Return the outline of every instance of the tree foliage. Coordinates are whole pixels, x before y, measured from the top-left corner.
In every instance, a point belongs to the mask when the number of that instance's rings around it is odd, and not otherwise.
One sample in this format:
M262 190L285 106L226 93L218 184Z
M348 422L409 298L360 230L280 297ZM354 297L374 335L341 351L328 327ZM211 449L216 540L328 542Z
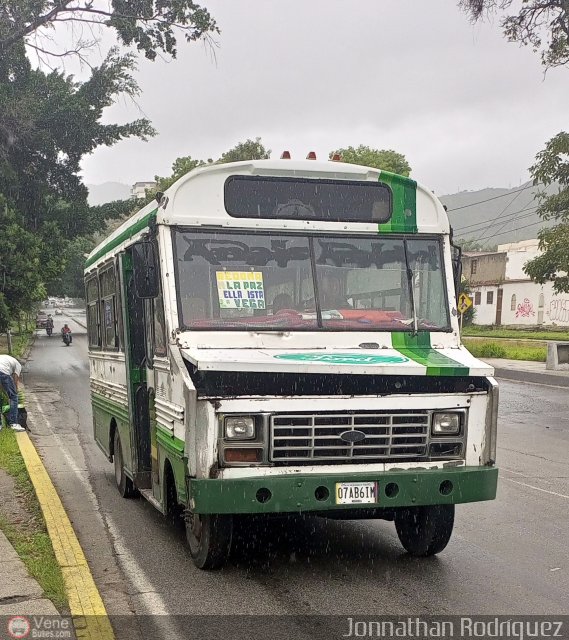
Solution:
M139 89L133 75L136 65L135 52L120 53L118 47L111 48L98 65L89 64L90 76L81 83L48 63L75 53L83 60L105 30L113 30L119 45L135 48L151 60L161 53L176 57L178 39L193 40L209 37L218 30L208 11L190 0L110 0L104 3L91 0L4 0L0 4L0 232L2 239L0 258L0 325L3 307L13 316L30 309L45 296L45 285L53 293L79 293L84 254L92 246L94 234L105 229L109 220L120 218L141 203L131 201L90 208L87 202L87 190L79 176L81 159L101 146L111 146L125 139L134 137L146 140L156 133L145 117L126 123L103 123L104 111L121 97L138 98ZM64 24L71 28L60 42L72 40L68 50L58 48L58 37ZM29 56L34 50L41 64L33 66Z
M0 292L0 333L6 333L10 327L11 321L10 311L6 303L4 295Z
M535 184L550 185L556 182L559 186L558 192L549 196L543 192L537 194L540 202L537 212L543 219L559 221L557 225L540 231L538 235L540 247L543 253L527 263L524 269L530 277L541 284L551 280L555 291L569 293L569 134L564 131L555 136L547 143L546 148L537 155L536 162L530 169Z
M202 160L193 159L191 156L186 156L177 158L172 165L172 175L164 177L155 176L156 188L147 194L152 198L156 192L164 191L180 178L194 169L205 164Z
M211 158L206 161L192 158L191 156L180 157L175 160L172 166L172 175L165 177L155 176L156 186L148 195L152 197L157 191L164 191L180 178L196 168L212 164L217 164L241 161L266 159L270 158L271 151L266 149L262 142L260 137L253 139L247 139L246 141L237 143L233 148L223 153L219 159L214 162Z
M73 54L82 56L84 52L95 45L101 29L109 29L113 31L119 44L134 47L152 61L161 52L175 58L177 53L177 35L188 41L198 40L218 31L215 21L207 10L191 0L116 0L100 3L89 0L3 0L0 10L0 58L12 49L20 47L22 42L36 50L40 58ZM76 28L71 49L59 49L50 36L54 28L60 25L70 25Z
M330 158L339 153L343 162L372 167L405 176L409 176L411 169L404 155L393 150L385 150L375 149L362 144L356 148L352 147L343 148L330 152Z
M0 292L2 296L2 302L6 306L11 317L15 318L21 313L29 310L37 303L45 297L44 278L42 271L42 242L39 236L31 232L24 227L22 217L9 207L4 199L0 197L0 236L2 240L2 249L0 253Z
M220 163L225 163L241 161L269 159L270 158L271 150L267 150L263 144L260 137L253 139L247 139L246 141L238 143L236 146L224 153L222 155L217 162Z
M549 141L544 149L536 157L536 163L529 169L535 184L550 185L555 183L559 185L558 192L549 196L543 192L538 194L539 204L537 212L544 220L557 220L558 224L547 229L540 230L538 234L541 255L525 264L524 270L534 280L542 284L551 280L556 293L569 293L569 133L561 132ZM542 64L546 67L569 66L569 0L522 0L521 4L514 5L513 0L460 0L459 5L476 21L483 18L485 14L499 9L507 10L516 5L517 13L503 18L501 22L504 33L509 40L530 46L541 55Z
M475 22L489 14L501 10L507 11L515 8L516 12L501 18L501 26L505 35L509 41L531 46L533 50L540 53L542 63L547 67L563 66L569 63L569 2L565 0L525 0L514 2L514 0L460 0L459 5Z

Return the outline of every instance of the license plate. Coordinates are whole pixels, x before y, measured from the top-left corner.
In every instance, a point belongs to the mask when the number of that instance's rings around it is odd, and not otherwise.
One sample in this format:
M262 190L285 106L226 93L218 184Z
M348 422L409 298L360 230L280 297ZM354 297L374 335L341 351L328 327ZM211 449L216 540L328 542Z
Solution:
M336 504L370 504L377 503L378 490L378 486L377 482L341 482L336 484Z

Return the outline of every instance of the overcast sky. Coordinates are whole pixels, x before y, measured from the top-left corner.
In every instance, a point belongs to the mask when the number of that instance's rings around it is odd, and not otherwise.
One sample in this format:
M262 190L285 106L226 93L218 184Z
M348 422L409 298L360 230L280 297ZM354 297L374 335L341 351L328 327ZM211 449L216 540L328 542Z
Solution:
M243 139L259 136L277 158L284 148L300 159L311 149L323 158L331 148L363 144L379 148L391 148L405 154L412 168L412 176L441 195L459 190L515 186L528 179L527 169L548 138L569 126L569 71L562 69L544 73L536 53L504 40L497 21L472 26L453 0L203 0L221 27L215 61L205 45L180 43L178 59L170 62L141 60L137 76L142 92L137 106L123 101L107 110L106 122L120 122L139 117L142 110L160 134L148 142L127 141L110 148L101 148L82 162L85 182L95 184L110 181L132 183L171 173L171 164L179 155L214 159Z

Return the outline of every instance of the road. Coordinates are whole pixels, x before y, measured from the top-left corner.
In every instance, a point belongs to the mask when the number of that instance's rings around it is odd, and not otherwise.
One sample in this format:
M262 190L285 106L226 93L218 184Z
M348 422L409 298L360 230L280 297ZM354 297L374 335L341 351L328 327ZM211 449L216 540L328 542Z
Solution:
M160 615L153 622L161 627L153 637L184 637L178 621L163 614L221 614L230 613L280 615L327 614L353 615L486 614L557 614L569 612L569 562L567 552L569 525L569 423L566 389L526 384L502 382L501 389L498 460L501 471L497 501L458 506L455 533L447 549L437 557L419 560L403 554L392 524L381 521L340 522L306 517L251 528L238 534L238 548L227 567L215 573L196 570L186 552L183 531L168 524L145 500L122 500L114 485L113 469L93 441L85 328L70 320L75 340L69 349L58 339L40 331L25 372L34 437L72 520L110 614ZM133 617L117 618L117 637L133 638ZM310 629L299 628L295 637L315 637ZM84 323L84 314L74 311L78 320ZM56 335L63 317L57 316Z

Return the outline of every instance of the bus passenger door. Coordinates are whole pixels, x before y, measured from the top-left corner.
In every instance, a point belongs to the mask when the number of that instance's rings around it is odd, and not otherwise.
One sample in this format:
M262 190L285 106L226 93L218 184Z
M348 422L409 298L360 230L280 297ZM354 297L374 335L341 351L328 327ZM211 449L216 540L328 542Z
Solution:
M121 269L125 318L124 328L125 334L125 348L129 409L131 419L130 440L132 455L130 468L135 486L139 489L151 489L151 452L150 429L149 400L146 376L146 332L147 324L145 300L137 295L134 284L133 256L129 248L126 253L121 255Z

